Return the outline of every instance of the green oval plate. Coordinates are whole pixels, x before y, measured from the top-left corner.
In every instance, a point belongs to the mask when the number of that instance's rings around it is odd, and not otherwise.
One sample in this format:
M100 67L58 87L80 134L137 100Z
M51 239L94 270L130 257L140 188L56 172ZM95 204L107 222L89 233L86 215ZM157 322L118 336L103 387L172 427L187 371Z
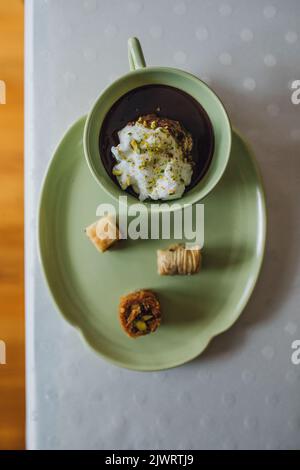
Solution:
M42 190L39 214L39 242L41 259L48 285L58 308L66 319L80 330L90 345L105 358L122 367L144 371L164 369L180 365L198 356L206 347L212 338L230 327L238 318L250 297L259 273L264 253L266 222L264 195L261 182L253 156L240 136L234 131L232 151L228 168L217 188L205 199L205 242L203 252L203 265L200 273L193 276L158 276L156 269L156 249L172 242L155 240L122 241L113 249L102 254L97 252L84 233L84 228L94 221L97 206L104 202L115 203L99 187L90 173L84 158L82 140L85 117L71 127L60 143L49 166ZM162 305L163 315L162 325L154 334L134 340L127 337L120 328L117 313L120 296L140 288L150 288L157 292Z

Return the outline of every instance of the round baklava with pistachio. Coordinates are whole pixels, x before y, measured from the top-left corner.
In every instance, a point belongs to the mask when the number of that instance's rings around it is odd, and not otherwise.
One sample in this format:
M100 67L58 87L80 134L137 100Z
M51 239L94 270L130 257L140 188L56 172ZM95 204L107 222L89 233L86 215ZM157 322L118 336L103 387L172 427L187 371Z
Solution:
M130 122L118 132L119 144L110 150L116 160L116 164L113 169L113 173L116 177L121 188L125 190L130 186L142 201L146 199L159 200L166 200L180 198L191 181L193 170L191 154L193 143L191 134L177 121L161 117L154 114L139 117L135 122Z
M160 304L155 294L149 290L140 290L121 297L119 308L119 317L122 328L127 335L133 338L146 335L155 331L161 323L161 313Z

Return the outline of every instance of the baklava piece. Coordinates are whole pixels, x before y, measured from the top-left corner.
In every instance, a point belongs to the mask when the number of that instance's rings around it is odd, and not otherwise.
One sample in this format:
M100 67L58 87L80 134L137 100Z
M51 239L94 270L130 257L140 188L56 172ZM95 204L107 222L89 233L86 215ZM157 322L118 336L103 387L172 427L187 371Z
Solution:
M161 323L161 315L160 304L155 294L149 290L140 290L121 297L119 308L119 317L122 328L127 335L133 338L146 335L155 331Z
M196 245L192 247L188 248L181 244L177 244L175 245L171 245L168 249L164 250L157 250L157 261L158 273L161 275L188 275L197 273L200 269L201 261L201 254L200 247Z
M97 221L88 226L85 230L87 236L94 245L99 252L104 252L108 249L117 241L121 238L120 232L117 226L116 222L115 217L109 215L101 218Z

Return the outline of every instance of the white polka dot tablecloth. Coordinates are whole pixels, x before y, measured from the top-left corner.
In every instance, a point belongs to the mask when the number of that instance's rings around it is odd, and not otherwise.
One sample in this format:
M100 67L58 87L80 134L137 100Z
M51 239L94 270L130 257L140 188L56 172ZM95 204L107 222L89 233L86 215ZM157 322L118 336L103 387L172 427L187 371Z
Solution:
M27 351L27 447L35 449L292 449L300 447L300 366L292 363L292 342L300 338L300 223L299 198L300 176L300 106L291 102L293 80L300 80L300 2L296 0L181 0L27 0L26 5L26 279ZM227 107L233 123L248 139L253 146L265 183L268 213L268 235L265 260L259 282L247 307L237 323L229 331L215 339L201 357L177 369L153 373L141 373L120 369L107 363L86 346L74 329L64 321L54 307L44 281L38 259L35 234L37 203L43 175L58 141L72 122L87 112L102 89L128 70L127 39L130 35L140 38L148 64L178 67L194 73L214 88Z

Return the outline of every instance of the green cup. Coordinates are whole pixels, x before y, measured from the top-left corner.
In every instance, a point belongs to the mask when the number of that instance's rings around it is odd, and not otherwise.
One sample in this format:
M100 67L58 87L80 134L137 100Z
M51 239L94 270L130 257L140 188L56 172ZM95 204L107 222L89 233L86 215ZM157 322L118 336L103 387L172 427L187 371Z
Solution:
M172 210L175 203L177 208L183 208L203 199L216 185L222 177L229 160L232 136L230 121L222 103L215 93L201 80L189 73L174 68L162 67L146 67L144 56L138 38L129 38L128 43L128 50L129 62L131 71L115 81L102 92L89 113L85 124L83 140L85 155L90 170L98 183L113 198L119 200L120 196L127 195L127 204L131 205L140 202L137 198L124 192L110 177L107 173L100 157L99 142L99 137L102 124L107 113L115 102L126 93L138 87L154 84L161 84L175 87L187 93L199 102L206 111L212 124L215 138L213 155L209 168L197 185L187 192L179 199L167 201L146 201L142 203L154 211L156 206L157 210Z

